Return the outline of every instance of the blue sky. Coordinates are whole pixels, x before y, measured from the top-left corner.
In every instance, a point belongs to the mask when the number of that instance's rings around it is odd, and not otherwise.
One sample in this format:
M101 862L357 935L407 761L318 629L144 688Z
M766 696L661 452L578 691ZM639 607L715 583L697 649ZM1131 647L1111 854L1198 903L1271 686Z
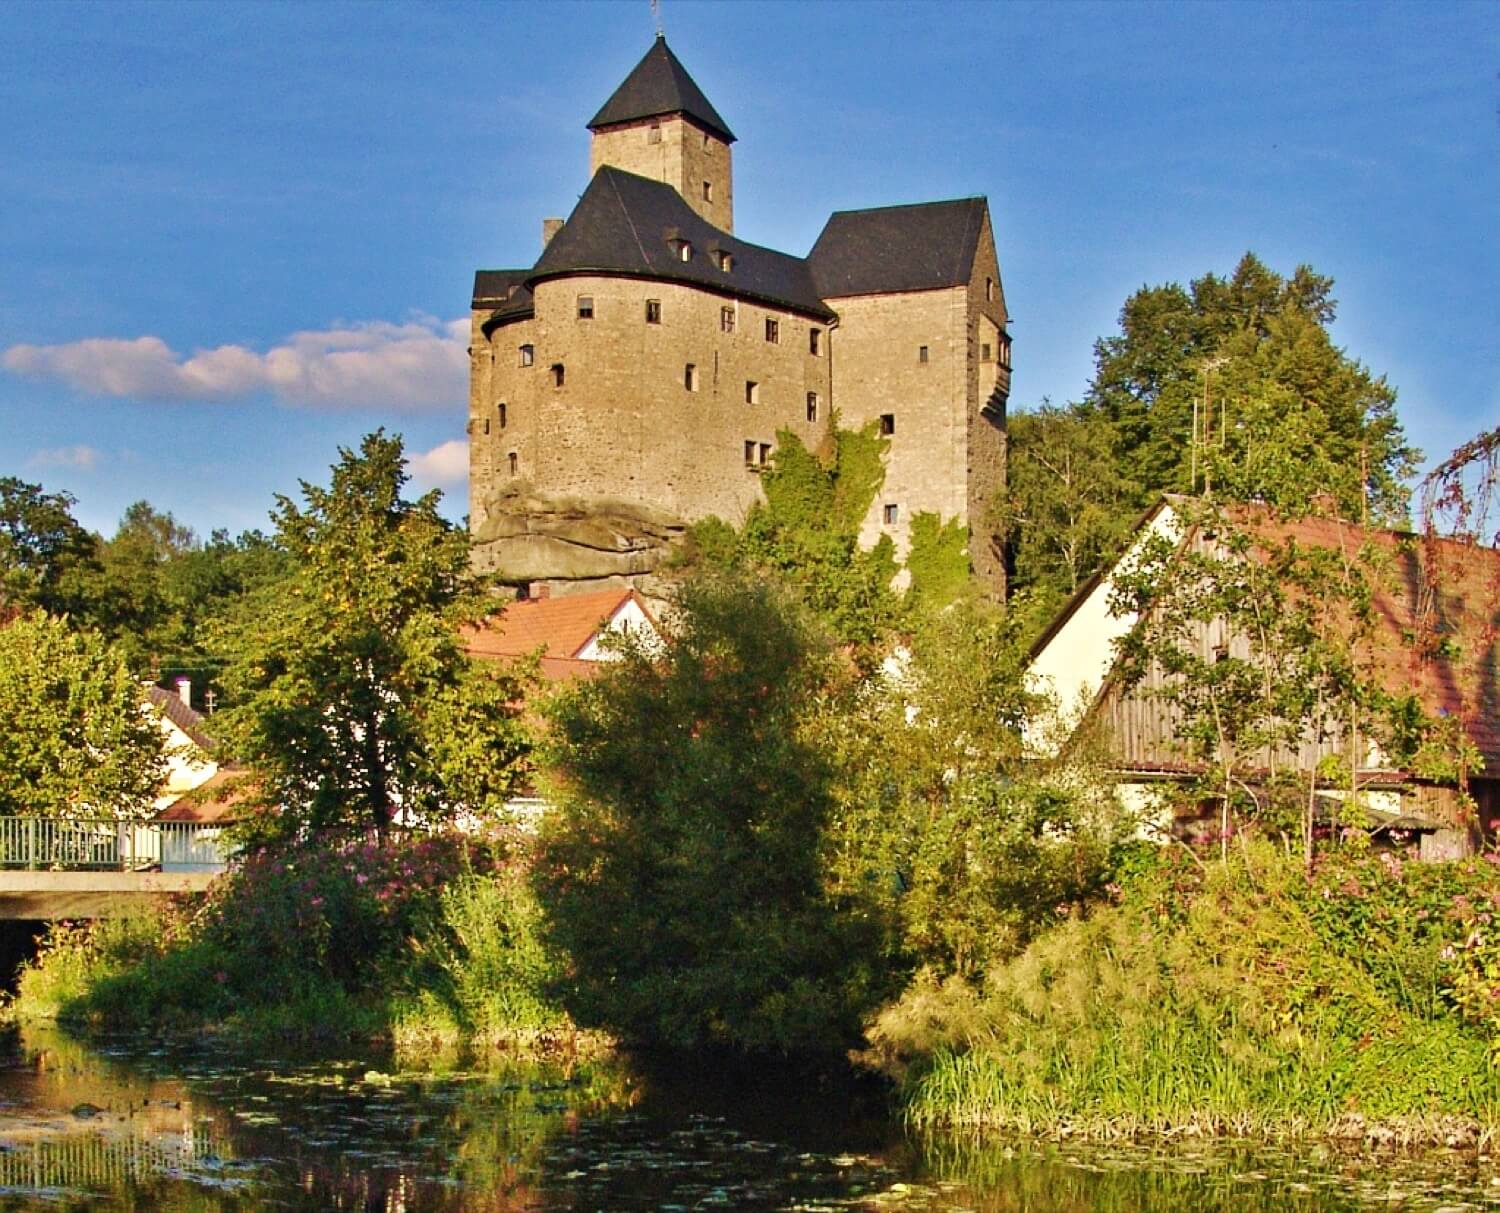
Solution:
M460 516L466 395L462 327L474 268L531 264L543 216L566 214L587 183L587 120L650 45L654 28L648 3L28 3L0 2L0 471L76 495L80 520L108 533L128 503L143 497L201 531L264 526L273 495L324 477L338 447L381 425L405 434L421 484L445 486ZM1089 378L1093 340L1112 331L1123 299L1139 286L1228 271L1247 248L1283 272L1304 261L1337 281L1337 341L1396 386L1408 435L1434 457L1500 418L1500 4L662 3L667 39L735 133L736 231L749 240L805 254L831 210L979 194L990 199L1015 338L1013 408L1079 397Z

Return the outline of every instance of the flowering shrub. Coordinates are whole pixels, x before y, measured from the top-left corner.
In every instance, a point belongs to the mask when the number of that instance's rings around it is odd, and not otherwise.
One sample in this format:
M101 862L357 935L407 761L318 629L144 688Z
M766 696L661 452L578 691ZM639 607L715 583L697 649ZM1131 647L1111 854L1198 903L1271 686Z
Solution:
M352 993L394 976L389 971L409 938L432 926L441 913L440 895L463 871L493 866L490 853L458 838L446 835L380 846L368 841L324 842L290 851L270 852L249 858L227 879L217 884L195 924L201 936L223 959L215 980L252 999L263 998L269 983L288 983L297 988L311 981L331 980Z

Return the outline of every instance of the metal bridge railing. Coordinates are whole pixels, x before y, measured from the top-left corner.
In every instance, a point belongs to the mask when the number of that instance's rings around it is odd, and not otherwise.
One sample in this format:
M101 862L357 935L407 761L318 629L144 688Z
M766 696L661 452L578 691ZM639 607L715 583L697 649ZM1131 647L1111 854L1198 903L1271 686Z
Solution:
M193 822L123 822L114 820L0 816L0 869L115 871L220 871L227 865L230 851L222 839L222 827Z

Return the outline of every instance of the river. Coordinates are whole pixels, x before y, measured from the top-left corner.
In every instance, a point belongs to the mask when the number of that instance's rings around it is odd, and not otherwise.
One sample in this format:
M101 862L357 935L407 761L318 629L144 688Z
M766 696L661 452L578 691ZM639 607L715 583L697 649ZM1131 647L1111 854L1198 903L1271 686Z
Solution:
M893 1122L879 1090L846 1082L609 1063L459 1069L433 1061L420 1072L401 1072L388 1056L239 1058L202 1046L167 1049L127 1043L88 1047L55 1030L28 1029L6 1040L0 1056L0 1210L158 1210L167 1213L333 1210L417 1213L542 1210L928 1210L934 1213L1111 1213L1169 1209L1234 1212L1381 1209L1461 1210L1500 1207L1500 1177L1471 1153L1349 1155L1311 1146L1293 1150L1241 1144L1056 1145L911 1139Z

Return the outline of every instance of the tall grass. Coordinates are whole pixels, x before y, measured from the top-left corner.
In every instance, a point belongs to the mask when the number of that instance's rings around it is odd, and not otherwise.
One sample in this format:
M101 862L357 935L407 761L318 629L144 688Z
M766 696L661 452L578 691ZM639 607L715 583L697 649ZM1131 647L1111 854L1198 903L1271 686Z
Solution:
M972 1126L1030 1133L1114 1136L1138 1133L1320 1134L1432 1139L1467 1138L1500 1127L1500 1072L1488 1060L1486 1038L1435 997L1413 996L1408 974L1429 971L1437 939L1371 928L1364 948L1334 937L1300 875L1268 850L1208 871L1191 889L1135 897L1049 931L1017 958L990 971L981 987L920 982L877 1022L871 1036L884 1064L904 1071L907 1116L917 1126ZM1393 937L1412 955L1391 956Z

